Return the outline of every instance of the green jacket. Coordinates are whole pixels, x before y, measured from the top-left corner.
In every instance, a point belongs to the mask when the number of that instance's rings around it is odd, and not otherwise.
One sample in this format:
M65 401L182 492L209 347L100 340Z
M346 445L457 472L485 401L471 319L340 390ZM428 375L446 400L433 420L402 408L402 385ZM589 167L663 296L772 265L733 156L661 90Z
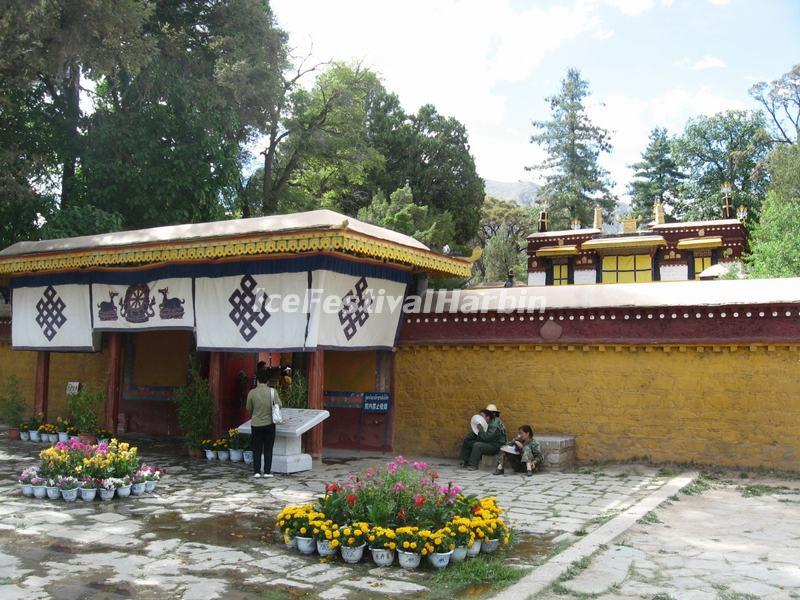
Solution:
M543 457L540 444L535 438L531 438L528 442L523 445L520 453L524 462L530 462L532 459L537 465L541 465L543 461Z
M489 422L487 430L483 431L481 430L477 435L479 441L495 445L499 448L506 443L507 436L505 427L499 417L496 417Z
M270 388L266 383L258 383L257 387L252 390L248 393L246 407L251 416L251 427L258 427L273 425L272 412L272 404L273 400L278 406L282 406L277 390Z

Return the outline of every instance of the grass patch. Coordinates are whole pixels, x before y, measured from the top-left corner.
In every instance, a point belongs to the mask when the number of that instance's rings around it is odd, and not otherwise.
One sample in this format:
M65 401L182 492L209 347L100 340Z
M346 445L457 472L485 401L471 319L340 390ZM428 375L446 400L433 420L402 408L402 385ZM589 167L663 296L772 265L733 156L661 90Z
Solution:
M713 487L712 482L718 480L718 477L703 473L694 480L685 486L680 490L683 494L692 496L701 494L707 491Z
M676 600L671 595L662 592L654 595L651 598L651 600Z
M591 556L586 556L573 562L566 571L559 576L558 581L562 582L570 580L577 576L591 564Z
M742 593L736 592L723 585L715 585L714 587L718 592L718 600L758 600L758 596L751 594Z
M785 493L796 493L795 491L785 486L774 486L762 484L751 484L753 485L740 486L739 489L743 497L755 497Z
M644 515L644 516L637 520L637 523L642 524L657 524L662 522L658 517L654 511L650 511Z
M668 466L663 466L658 470L658 475L662 477L673 477L681 473L682 470Z
M459 562L440 571L430 581L431 594L426 597L433 599L452 599L454 595L466 593L471 597L481 596L491 592L495 592L517 582L526 574L525 570L515 568L506 564L500 559L485 560L479 559Z
M555 546L547 556L547 560L548 560L558 555L571 546L573 542L570 540L562 540Z

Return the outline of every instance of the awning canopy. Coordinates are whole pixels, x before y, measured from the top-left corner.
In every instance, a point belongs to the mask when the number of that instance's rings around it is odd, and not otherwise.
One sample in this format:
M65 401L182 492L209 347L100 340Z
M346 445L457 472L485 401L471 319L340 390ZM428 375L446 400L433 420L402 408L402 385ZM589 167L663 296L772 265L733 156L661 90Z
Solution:
M581 250L586 250L590 249L599 251L608 250L647 249L654 249L657 247L667 245L666 241L661 235L645 235L641 236L628 236L597 238L588 240L581 245Z
M708 237L689 238L678 241L677 248L681 250L691 250L712 249L722 247L722 238L719 236L712 236Z
M579 251L576 245L559 245L555 246L545 246L540 248L536 251L536 255L540 257L556 257L577 255Z

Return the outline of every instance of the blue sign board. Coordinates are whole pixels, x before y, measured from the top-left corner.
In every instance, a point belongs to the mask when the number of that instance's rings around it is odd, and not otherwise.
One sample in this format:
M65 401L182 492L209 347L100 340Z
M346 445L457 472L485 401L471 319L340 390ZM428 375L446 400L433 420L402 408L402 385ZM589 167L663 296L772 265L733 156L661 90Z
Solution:
M370 392L368 393L364 393L364 397L362 411L366 413L388 413L390 404L390 393L386 392Z

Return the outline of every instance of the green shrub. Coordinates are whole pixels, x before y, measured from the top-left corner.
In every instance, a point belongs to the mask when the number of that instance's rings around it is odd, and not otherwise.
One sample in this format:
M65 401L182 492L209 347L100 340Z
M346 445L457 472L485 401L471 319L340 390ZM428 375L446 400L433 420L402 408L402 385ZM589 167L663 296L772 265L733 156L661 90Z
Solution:
M19 425L26 408L22 395L18 378L14 375L9 375L3 383L0 389L0 421L12 427L16 427Z
M177 407L178 423L186 439L187 445L192 448L201 448L203 440L211 438L213 428L214 406L212 394L207 379L201 377L194 366L191 367L187 385L177 389L175 396Z
M81 389L77 394L68 397L68 408L70 415L70 420L82 435L94 435L98 427L98 409L105 404L105 394L101 391L86 387Z
M308 394L307 380L302 374L297 373L292 376L291 384L285 390L281 392L281 402L283 407L288 408L307 408Z

